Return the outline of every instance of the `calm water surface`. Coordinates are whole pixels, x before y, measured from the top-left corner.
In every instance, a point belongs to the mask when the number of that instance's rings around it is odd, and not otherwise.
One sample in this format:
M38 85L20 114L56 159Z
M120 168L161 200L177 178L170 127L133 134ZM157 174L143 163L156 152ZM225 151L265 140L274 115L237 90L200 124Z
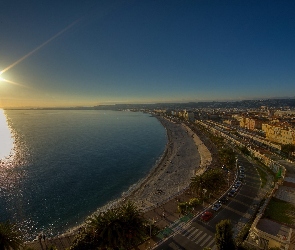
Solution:
M81 222L99 207L118 197L132 185L145 176L163 152L167 141L165 130L157 119L146 114L130 112L102 111L71 111L9 110L5 112L7 120L14 142L14 155L9 158L3 159L0 166L0 215L1 221L8 219L21 223L23 229L29 237L34 237L42 230L54 234L60 233Z

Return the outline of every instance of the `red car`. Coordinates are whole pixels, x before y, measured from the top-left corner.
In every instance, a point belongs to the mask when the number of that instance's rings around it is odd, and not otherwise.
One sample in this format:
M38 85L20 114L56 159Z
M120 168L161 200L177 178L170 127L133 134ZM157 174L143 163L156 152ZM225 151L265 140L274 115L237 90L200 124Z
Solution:
M207 211L205 211L201 216L201 220L206 221L210 220L213 215L211 212Z

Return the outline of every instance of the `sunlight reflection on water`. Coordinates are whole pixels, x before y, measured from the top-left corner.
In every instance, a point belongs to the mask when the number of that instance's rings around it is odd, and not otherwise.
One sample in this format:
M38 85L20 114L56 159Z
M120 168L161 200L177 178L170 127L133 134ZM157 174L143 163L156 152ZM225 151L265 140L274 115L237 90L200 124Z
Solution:
M12 135L8 126L8 125L4 111L5 110L0 110L0 159L7 158L13 154L13 150L14 142Z
M23 204L16 203L15 201L19 201L23 195L22 191L20 188L20 183L22 179L25 175L25 171L21 167L26 163L24 150L20 150L21 147L25 149L26 147L21 143L21 139L16 135L11 127L10 121L6 115L4 110L0 109L0 217L2 220L4 210L3 212L1 209L5 208L5 212L10 214L10 220L16 223L17 219L17 215L14 210L22 211L21 207ZM27 219L17 223L19 227L23 227L27 228L34 223L29 219ZM27 230L22 230L25 236L28 235Z

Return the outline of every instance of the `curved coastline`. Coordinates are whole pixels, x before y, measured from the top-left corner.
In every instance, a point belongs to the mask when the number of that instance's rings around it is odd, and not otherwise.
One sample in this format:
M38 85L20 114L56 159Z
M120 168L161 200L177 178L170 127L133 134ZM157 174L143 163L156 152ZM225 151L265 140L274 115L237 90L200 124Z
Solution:
M127 191L122 193L121 197L109 202L105 205L99 208L92 214L88 217L91 217L98 213L105 211L120 204L126 200L132 200L144 213L168 201L184 192L188 188L191 177L197 174L201 174L212 161L212 157L210 152L197 135L184 124L175 123L159 116L154 116L159 120L166 131L167 137L167 143L163 152L163 153L156 162L147 175L136 183L129 187ZM84 226L85 222L80 225L70 229L64 235L75 233L79 228Z

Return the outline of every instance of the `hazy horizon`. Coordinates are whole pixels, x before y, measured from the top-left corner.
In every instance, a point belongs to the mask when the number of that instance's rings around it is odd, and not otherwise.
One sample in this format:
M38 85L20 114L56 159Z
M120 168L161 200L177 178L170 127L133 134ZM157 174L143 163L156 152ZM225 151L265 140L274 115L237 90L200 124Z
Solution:
M195 102L210 101L233 101L257 99L292 98L295 92L295 31L295 22L294 18L295 2L289 1L282 3L275 1L230 1L223 3L216 1L128 1L98 1L90 0L86 2L58 1L45 2L15 0L3 4L0 11L1 16L0 59L0 108L15 107L63 107L123 104Z

